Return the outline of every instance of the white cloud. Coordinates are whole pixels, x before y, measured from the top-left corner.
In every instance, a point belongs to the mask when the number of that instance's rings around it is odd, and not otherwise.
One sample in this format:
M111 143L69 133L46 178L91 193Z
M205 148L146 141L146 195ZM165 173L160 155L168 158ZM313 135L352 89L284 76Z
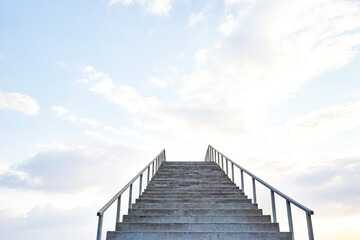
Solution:
M66 63L61 61L60 63L59 61L59 67L64 69L69 68L69 65Z
M112 80L108 75L103 73L99 74L94 70L90 71L90 75L96 75L97 82L89 88L90 90L100 94L106 98L133 113L142 111L146 111L153 110L159 107L161 103L157 98L153 97L142 97L137 91L137 90L127 85L121 85L115 86Z
M194 55L197 65L194 71L183 76L181 82L181 87L178 91L178 95L185 108L211 108L213 102L217 102L216 106L220 106L223 112L236 111L238 114L232 116L243 124L256 127L256 122L264 118L271 107L290 98L290 96L302 90L311 79L322 74L326 71L339 68L350 62L356 54L360 41L360 36L355 30L360 30L360 9L359 5L351 2L323 0L314 2L310 1L275 1L267 5L263 1L233 2L226 9L229 13L227 18L223 24L223 32L228 33L227 37L221 39L213 45L201 49ZM318 13L312 16L314 11L321 11L325 14ZM352 23L347 25L342 22Z
M134 167L141 168L135 163L144 161L147 162L151 160L151 155L144 159L145 154L149 154L148 150L138 146L134 147L105 136L98 132L90 131L85 131L83 140L65 147L63 146L59 149L54 149L36 154L32 157L20 163L12 165L0 175L0 187L16 189L25 189L49 192L69 192L78 191L95 188L103 184L110 183L115 176L117 171L121 171L123 165L118 163L124 161L129 161L134 163ZM93 176L101 177L101 182ZM135 170L131 172L135 174Z
M96 126L100 124L99 123L98 121L92 119L82 118L81 121L82 122L92 126Z
M162 16L163 15L168 15L168 14L172 7L171 4L171 0L151 0L153 1L148 1L147 11L151 14Z
M198 23L206 20L207 18L207 17L203 11L201 11L196 14L194 14L194 13L189 16L188 25L191 26L192 26Z
M110 0L108 5L112 6L115 5L119 3L126 5L131 5L134 3L136 3L143 7L147 13L160 16L167 16L172 7L171 2L173 1L171 0Z
M153 77L149 79L149 81L158 87L162 88L166 88L164 87L168 86L168 82L167 82L162 79Z
M77 122L78 118L77 116L70 114L71 115L67 115L65 118L70 121L73 122Z
M44 239L60 240L61 239L70 239L74 238L83 240L91 238L93 235L91 226L94 221L92 217L94 213L93 207L86 207L78 206L71 209L65 209L57 207L52 204L47 204L43 205L37 204L36 206L32 207L30 211L21 216L14 215L11 209L0 209L0 238L10 240L21 239L25 238L29 240Z
M84 123L95 127L99 125L99 121L98 123L96 120L85 118L80 118L75 115L71 114L67 109L61 106L55 106L55 105L51 107L51 109L52 111L59 116L60 116L67 120L72 122L76 122L81 121L79 122Z
M0 109L8 109L21 112L27 115L37 115L39 112L40 108L35 99L34 99L29 96L19 93L10 93L8 92L0 91Z
M196 24L204 21L207 20L207 12L210 10L211 6L210 4L207 4L202 10L197 13L194 13L190 14L188 21L188 25L191 26L195 25Z
M226 35L230 35L237 27L239 24L237 20L236 19L235 20L233 15L229 15L225 17L225 22L221 24L220 29L221 32Z
M333 105L329 107L322 109L313 111L307 114L301 115L285 123L283 127L283 132L286 136L286 139L292 139L292 141L296 141L296 144L303 143L310 144L312 143L328 137L333 136L344 131L360 126L360 103L353 103L345 106L337 105ZM279 134L282 135L280 130Z
M61 106L55 106L55 105L51 107L51 110L57 114L59 116L61 116L68 113L69 111L65 108Z

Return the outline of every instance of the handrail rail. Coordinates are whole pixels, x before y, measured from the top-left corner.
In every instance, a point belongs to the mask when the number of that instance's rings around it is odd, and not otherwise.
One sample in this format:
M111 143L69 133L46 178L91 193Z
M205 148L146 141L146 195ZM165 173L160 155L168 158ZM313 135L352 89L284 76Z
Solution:
M125 192L130 185L134 183L141 174L146 171L159 156L165 152L165 150L162 150L149 164L145 167L122 189L106 204L105 204L103 208L102 208L97 212L97 216L99 216L103 214L118 198L121 195Z
M224 170L223 158L227 159L226 160L226 173L228 176L228 160L231 164L232 170L232 180L234 183L234 166L238 167L241 172L241 181L242 191L244 191L244 183L243 172L249 175L252 179L253 191L254 203L256 203L256 191L255 182L257 181L266 187L271 190L271 196L273 216L273 222L276 222L276 212L274 192L280 196L285 199L287 203L287 207L289 228L290 231L293 235L293 225L292 220L291 207L290 203L296 206L302 210L306 212L306 216L308 228L309 239L314 240L313 231L311 220L311 216L315 213L310 209L291 198L272 186L249 171L239 165L222 153L210 145L209 145L206 153L205 160L212 161L216 163ZM220 163L220 155L221 157L221 166Z
M131 208L132 202L132 186L135 181L140 177L139 188L139 196L142 192L142 177L145 171L148 170L147 175L147 183L149 183L150 179L150 169L152 165L152 178L156 172L161 165L162 163L166 161L165 149L164 149L145 167L127 184L107 203L97 212L97 216L99 217L98 221L97 240L101 240L102 230L103 217L106 210L117 200L117 205L116 222L120 221L121 196L129 187L129 209Z

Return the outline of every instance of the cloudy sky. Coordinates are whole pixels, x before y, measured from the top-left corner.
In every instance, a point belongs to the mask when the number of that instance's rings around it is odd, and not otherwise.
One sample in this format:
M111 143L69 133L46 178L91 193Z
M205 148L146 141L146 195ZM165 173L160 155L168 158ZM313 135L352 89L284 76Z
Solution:
M97 221L96 212L146 164L165 147L168 160L203 160L207 146L211 144L240 164L316 212L313 219L316 239L357 240L360 235L360 61L360 3L356 0L217 0L105 0L51 1L0 0L0 239L7 239L82 239L94 239ZM295 231L305 240L304 214L295 210ZM286 218L281 224L281 229L287 230ZM263 201L270 195L265 191Z

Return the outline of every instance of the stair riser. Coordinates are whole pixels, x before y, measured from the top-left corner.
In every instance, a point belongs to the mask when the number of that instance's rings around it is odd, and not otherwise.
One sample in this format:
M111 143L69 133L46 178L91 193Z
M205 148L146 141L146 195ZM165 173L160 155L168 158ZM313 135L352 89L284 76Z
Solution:
M209 209L207 208L216 209L257 209L257 205L256 204L246 203L218 203L214 204L208 203L137 203L132 205L133 210L134 209L157 209L161 208L166 209L175 209L173 208L182 209Z
M232 198L228 199L208 198L185 198L181 199L177 198L162 198L164 199L158 198L141 198L136 200L136 203L214 203L212 204L219 203L251 203L251 200L246 198L240 199L236 199Z
M140 223L270 223L271 221L270 216L227 216L223 217L217 216L210 216L206 217L202 216L191 216L187 217L175 216L145 216L123 215L123 222Z
M230 209L232 210L226 209L164 209L160 208L162 209L130 209L129 215L143 215L166 216L231 216L252 215L261 215L262 213L261 209Z
M257 232L262 231L272 232L279 231L278 224L268 223L205 223L145 223L118 223L115 231L130 231L153 232Z
M124 233L108 232L107 236L107 240L161 240L222 240L255 240L291 240L291 233L266 233L268 232L260 233L228 233L224 232L216 233L197 233L185 232L171 233L167 232L155 233L157 232L149 233L143 233L139 232L129 233Z

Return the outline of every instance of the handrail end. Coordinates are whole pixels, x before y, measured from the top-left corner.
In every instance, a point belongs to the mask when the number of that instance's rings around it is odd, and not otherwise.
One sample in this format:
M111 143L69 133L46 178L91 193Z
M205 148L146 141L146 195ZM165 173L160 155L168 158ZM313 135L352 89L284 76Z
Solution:
M314 211L311 210L307 212L309 213L307 214L314 215Z
M101 212L97 212L97 216L101 216L103 214Z

